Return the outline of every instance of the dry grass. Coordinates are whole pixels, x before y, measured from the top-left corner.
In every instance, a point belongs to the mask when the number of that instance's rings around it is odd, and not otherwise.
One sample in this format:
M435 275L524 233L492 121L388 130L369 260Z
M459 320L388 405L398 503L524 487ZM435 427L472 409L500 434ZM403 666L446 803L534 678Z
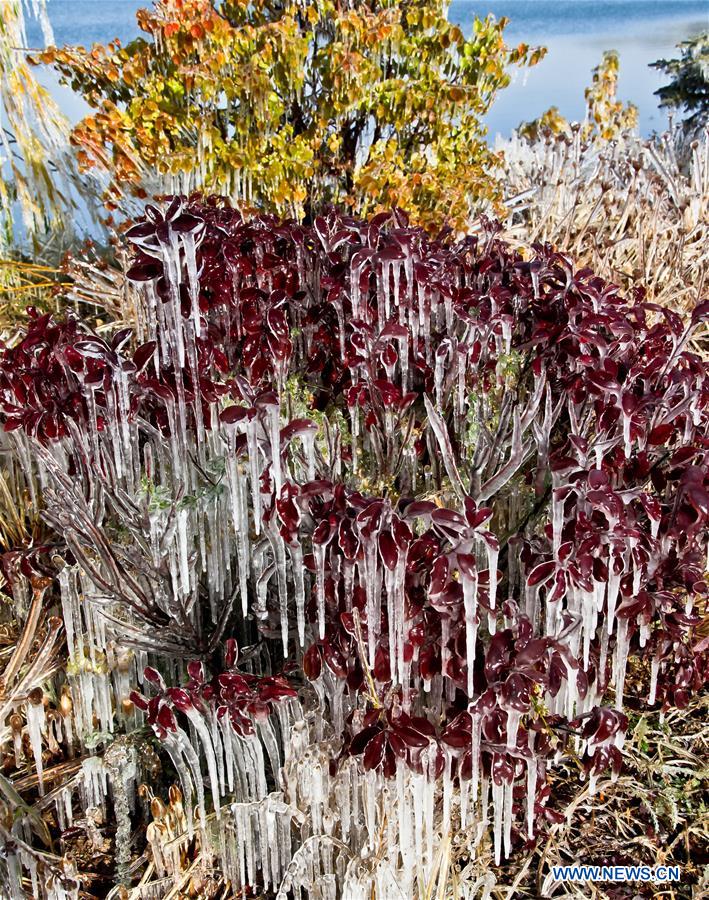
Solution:
M536 242L548 242L572 257L578 267L586 266L628 291L642 284L649 300L685 313L709 293L709 139L706 133L688 146L679 132L667 133L656 139L645 140L627 131L612 141L585 140L580 126L573 126L569 135L545 133L533 140L517 135L500 145L505 155L507 193L513 209L506 224L506 238L524 249Z
M16 259L0 259L0 338L10 344L17 336L26 318L26 308L31 305L43 311L57 311L61 305L59 294L62 287L68 284L60 269L40 262L28 262Z
M665 897L674 900L698 900L709 892L709 721L709 697L698 698L685 710L672 710L662 723L659 712L639 716L626 744L624 773L615 781L599 782L595 796L589 796L587 785L579 783L577 769L555 771L552 793L556 805L567 807L567 821L555 827L531 850L519 850L503 867L493 868L495 883L490 896L498 900L534 900L544 897L572 900ZM557 884L551 878L551 866L576 864L621 865L678 865L681 870L682 882L664 886L648 884ZM457 897L456 884L465 872L472 874L464 847L459 849L458 859L452 859L447 898ZM477 862L484 870L486 859L484 852Z

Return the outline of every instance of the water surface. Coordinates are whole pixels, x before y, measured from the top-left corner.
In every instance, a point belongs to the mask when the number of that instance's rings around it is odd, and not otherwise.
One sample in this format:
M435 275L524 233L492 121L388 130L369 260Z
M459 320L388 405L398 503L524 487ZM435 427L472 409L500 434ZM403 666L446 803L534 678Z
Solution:
M510 20L505 33L511 45L523 41L548 47L547 56L535 68L516 73L510 86L500 94L487 120L490 131L506 135L521 121L530 121L555 104L568 119L581 119L584 113L584 89L590 84L592 69L600 62L604 50L616 49L620 57L619 98L638 105L641 131L645 134L666 127L667 112L659 109L653 92L667 82L666 75L648 66L656 59L677 57L676 43L709 28L709 0L490 0L484 6L468 0L454 0L450 8L450 19L460 22L466 31L481 8Z

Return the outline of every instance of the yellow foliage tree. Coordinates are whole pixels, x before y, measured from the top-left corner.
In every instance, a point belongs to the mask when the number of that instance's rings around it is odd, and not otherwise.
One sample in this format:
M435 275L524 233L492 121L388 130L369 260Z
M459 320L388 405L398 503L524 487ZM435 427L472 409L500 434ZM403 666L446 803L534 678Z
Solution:
M461 227L480 204L499 201L499 186L493 175L498 160L485 144L482 120L499 90L509 83L508 67L535 63L544 52L523 44L511 49L504 41L505 20L476 19L470 38L447 19L446 4L432 0L368 0L158 0L152 10L137 13L144 35L123 48L117 40L104 46L51 48L38 58L53 65L96 111L76 126L72 135L84 167L99 166L111 173L110 196L115 203L127 192L198 189L228 194L245 204L300 218L333 201L362 214L401 205L429 229L446 222Z
M601 65L594 68L592 82L585 92L587 114L584 126L584 138L589 139L612 140L622 133L637 127L638 121L638 109L633 103L624 104L617 97L619 66L619 57L616 51L605 51Z

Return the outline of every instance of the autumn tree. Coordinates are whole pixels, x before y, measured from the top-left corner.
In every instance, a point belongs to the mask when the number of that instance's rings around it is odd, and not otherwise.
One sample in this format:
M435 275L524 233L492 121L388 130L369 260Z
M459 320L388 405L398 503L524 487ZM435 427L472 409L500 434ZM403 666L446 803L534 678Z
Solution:
M511 49L504 41L505 20L475 19L470 38L447 19L447 4L433 0L342 2L335 0L158 0L152 10L137 13L143 36L124 47L116 40L104 46L52 48L38 58L57 67L62 79L82 94L95 111L76 126L72 135L84 167L100 166L111 174L110 195L115 202L127 192L197 188L230 195L242 203L301 218L330 201L362 214L397 205L410 209L415 220L436 228L443 220L461 226L473 210L501 197L494 171L498 158L486 147L483 119L498 91L509 83L509 66L534 64L544 52L523 44Z

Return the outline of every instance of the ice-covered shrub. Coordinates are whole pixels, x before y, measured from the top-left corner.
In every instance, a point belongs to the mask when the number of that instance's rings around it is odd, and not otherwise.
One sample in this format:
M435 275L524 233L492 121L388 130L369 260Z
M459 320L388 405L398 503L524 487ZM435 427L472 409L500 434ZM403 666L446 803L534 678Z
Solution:
M703 296L709 273L708 234L709 208L709 142L706 128L698 127L690 142L684 130L675 126L663 134L645 138L635 133L611 99L607 116L603 104L595 114L590 106L584 123L570 124L552 109L537 121L524 126L509 139L497 141L496 149L504 155L506 193L512 208L505 229L505 237L517 246L528 246L545 241L572 257L579 267L589 267L627 292L641 284L650 300L684 313L691 310Z
M457 876L471 898L495 879L477 864L489 839L497 863L565 816L565 802L552 791L554 766L577 762L581 780L619 772L627 718L623 708L680 707L707 683L707 660L694 607L704 602L709 492L707 368L688 343L707 306L696 308L689 326L673 311L643 302L540 245L529 260L512 251L489 222L476 237L431 239L396 212L360 222L333 212L306 226L265 217L246 220L219 200L173 198L128 231L136 256L129 273L139 313L135 330L106 339L75 320L31 319L24 339L0 358L0 405L18 456L57 536L53 554L70 658L66 689L74 705L76 740L89 750L88 732L132 731L147 718L180 781L184 809L176 845L158 839L166 813L160 806L147 832L158 878L175 874L181 841L199 829L201 854L217 863L235 887L258 884L283 896L294 886L314 897L392 895L395 883L406 898L447 880L438 846L455 840ZM115 796L135 788L135 765L119 777L98 752ZM14 849L27 868L38 864L20 845Z

